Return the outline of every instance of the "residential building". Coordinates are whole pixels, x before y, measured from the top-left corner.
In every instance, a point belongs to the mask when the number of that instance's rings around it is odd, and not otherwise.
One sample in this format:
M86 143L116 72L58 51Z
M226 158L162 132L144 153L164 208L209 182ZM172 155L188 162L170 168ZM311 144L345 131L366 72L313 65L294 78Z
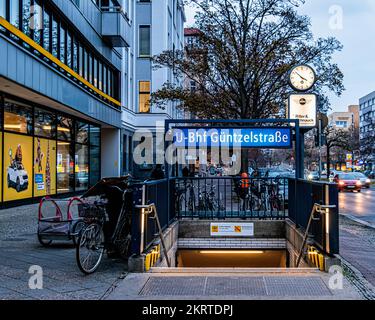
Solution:
M0 139L3 146L0 150L0 200L3 204L36 199L45 196L67 195L85 191L102 177L109 176L118 176L120 172L120 138L122 101L125 94L121 85L123 76L121 71L125 62L123 48L129 46L129 19L126 11L129 7L128 1L106 0L18 0L0 0L0 120Z
M361 154L365 163L366 167L370 169L375 167L375 91L359 99L360 109L360 134L361 150Z
M184 24L186 20L183 2L182 0L143 0L133 2L130 14L132 40L126 54L126 81L124 91L128 92L122 115L122 143L123 147L122 160L122 173L125 174L130 172L139 177L148 177L153 166L150 162L144 166L135 165L133 161L133 149L140 141L134 141L133 136L135 131L150 130L154 135L158 130L164 133L164 120L183 118L183 113L176 108L176 103L167 103L164 109L150 103L151 94L162 88L164 84L169 83L179 86L183 86L183 79L176 76L174 70L167 68L153 69L152 57L167 51L182 51L184 47ZM154 155L156 146L154 144Z

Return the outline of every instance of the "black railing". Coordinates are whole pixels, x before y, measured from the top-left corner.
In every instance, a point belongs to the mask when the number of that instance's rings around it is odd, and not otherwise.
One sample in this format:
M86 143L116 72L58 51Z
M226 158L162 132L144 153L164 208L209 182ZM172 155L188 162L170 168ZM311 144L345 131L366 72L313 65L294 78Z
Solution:
M305 230L308 224L311 212L314 204L329 205L335 206L335 209L331 209L327 212L320 215L320 219L313 220L309 231L316 246L328 254L339 254L339 214L338 189L336 184L323 183L300 180L290 180L288 189L289 191L289 218L299 227Z
M288 178L252 178L244 179L240 177L208 177L206 178L174 178L175 184L175 199L174 210L179 218L221 219L231 218L254 219L284 219L286 215L288 204Z

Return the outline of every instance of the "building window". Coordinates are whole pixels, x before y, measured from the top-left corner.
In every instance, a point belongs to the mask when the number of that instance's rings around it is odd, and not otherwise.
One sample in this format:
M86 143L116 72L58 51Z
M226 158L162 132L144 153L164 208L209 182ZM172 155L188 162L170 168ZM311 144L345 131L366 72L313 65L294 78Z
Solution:
M74 72L78 73L78 43L75 41L73 41L73 68Z
M97 89L98 85L98 66L97 59L93 58L93 84Z
M20 133L27 134L31 135L33 131L33 114L32 107L22 104L14 102L10 100L5 100L4 107L4 129L8 131Z
M142 113L149 113L150 111L150 106L151 90L151 86L150 81L141 81L139 84L139 112Z
M56 116L54 113L43 110L44 109L35 108L35 116L34 121L35 129L35 135L48 138L55 138L56 136Z
M0 0L0 16L4 18L6 18L6 0Z
M58 50L59 34L58 23L55 19L55 17L53 17L52 26L52 52L53 56L58 57Z
M142 57L148 57L151 55L151 51L150 26L140 26L139 29L139 56Z
M67 34L67 40L66 51L67 63L68 67L72 68L72 38L70 33L68 31Z
M43 48L50 52L50 15L45 10L43 17L43 22L44 26L43 33Z
M22 3L23 3L22 10L22 17L23 33L29 36L31 35L30 20L31 16L30 11L31 5L31 1L29 0L23 0Z
M104 93L108 93L107 86L107 70L106 66L103 66L103 91Z
M19 0L10 0L9 5L10 3L10 9L9 7L10 15L10 23L14 26L18 28L19 28L19 17L20 13Z
M99 74L98 79L99 77L99 90L103 91L103 67L102 63L98 62Z
M76 124L76 142L79 143L83 144L87 144L89 139L89 125L83 122L77 121Z
M89 163L89 147L84 145L78 144L76 144L75 151L75 191L83 191L88 189Z
M60 54L59 58L61 62L65 64L66 46L65 48L66 40L65 41L66 34L66 30L61 25L60 30Z
M74 127L73 120L69 118L62 116L58 116L57 119L57 136L58 140L69 141L73 140L74 131Z
M74 153L73 144L66 142L58 142L57 145L57 193L68 193L74 191Z

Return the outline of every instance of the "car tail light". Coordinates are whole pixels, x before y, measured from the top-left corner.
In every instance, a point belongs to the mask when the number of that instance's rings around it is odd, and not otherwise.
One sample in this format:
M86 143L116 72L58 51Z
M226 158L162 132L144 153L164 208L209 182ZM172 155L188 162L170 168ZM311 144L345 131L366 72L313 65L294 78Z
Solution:
M361 181L357 181L356 184L358 186L362 186L362 185Z

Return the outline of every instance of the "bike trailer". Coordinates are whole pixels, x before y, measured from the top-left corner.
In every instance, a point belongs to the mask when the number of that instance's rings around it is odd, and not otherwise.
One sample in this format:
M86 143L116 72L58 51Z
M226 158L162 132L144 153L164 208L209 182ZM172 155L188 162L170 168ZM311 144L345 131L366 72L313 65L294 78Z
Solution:
M75 241L84 225L83 219L79 215L79 211L84 202L78 198L73 198L69 200L59 200L46 197L41 200L38 212L38 229L37 233L39 242L44 246L49 246L54 241L72 241L75 245Z

